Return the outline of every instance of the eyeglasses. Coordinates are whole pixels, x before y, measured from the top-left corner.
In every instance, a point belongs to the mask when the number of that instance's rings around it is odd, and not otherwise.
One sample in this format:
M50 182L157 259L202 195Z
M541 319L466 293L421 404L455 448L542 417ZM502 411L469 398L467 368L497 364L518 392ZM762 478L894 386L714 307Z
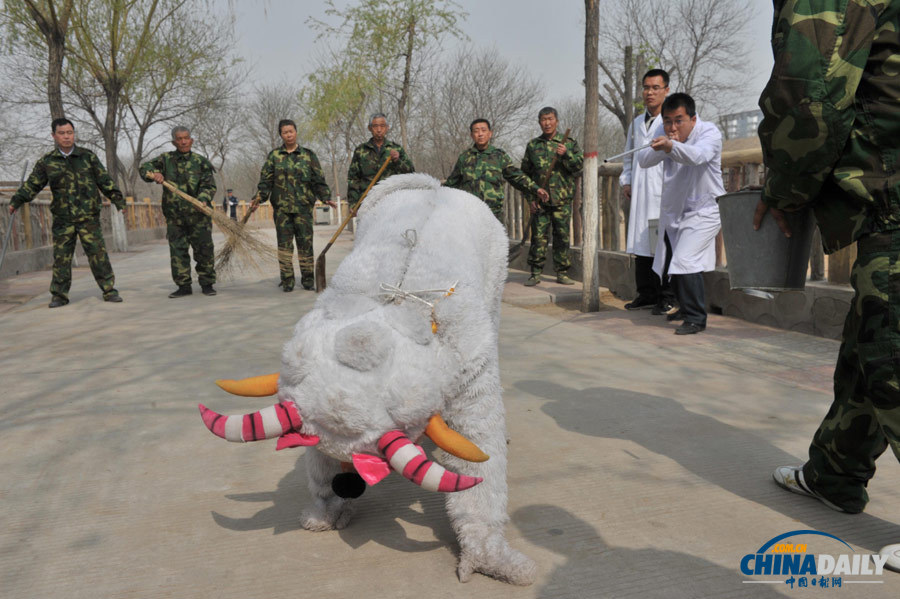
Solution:
M643 91L655 91L653 92L659 91L665 89L666 86L662 86L656 85L650 86L644 85L643 87Z

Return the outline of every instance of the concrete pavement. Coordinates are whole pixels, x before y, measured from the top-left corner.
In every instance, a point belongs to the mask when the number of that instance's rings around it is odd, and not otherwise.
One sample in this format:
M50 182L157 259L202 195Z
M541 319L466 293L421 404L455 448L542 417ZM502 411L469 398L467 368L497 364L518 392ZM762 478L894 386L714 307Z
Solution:
M204 429L195 405L200 401L224 413L248 412L268 403L224 394L211 381L278 371L282 344L317 297L312 292L279 290L277 273L246 273L218 284L219 296L173 299L165 243L111 256L124 304L105 304L89 272L75 279L68 307L48 311L49 271L0 283L0 296L17 296L0 316L0 597L265 598L296 595L316 597L482 597L499 598L843 596L897 597L900 575L843 577L841 588L790 589L782 577L745 576L740 561L776 535L800 529L835 534L863 554L900 539L900 464L886 454L869 488L872 500L864 515L843 515L777 488L770 479L775 466L802 462L811 435L828 406L837 342L712 315L707 332L685 338L672 335L673 325L647 311L625 312L619 300L605 294L603 311L585 315L572 308L573 288L556 288L550 278L534 289L520 287L525 274L512 272L501 321L501 362L510 440L509 542L538 561L539 579L533 586L518 589L478 575L465 585L455 578L455 539L439 497L394 476L365 492L351 526L339 532L311 533L300 529L297 518L309 500L300 449L274 452L274 443L236 445L215 439ZM850 552L835 541L806 536L810 553ZM331 272L352 243L346 234L328 254ZM327 238L321 229L315 241L320 248Z

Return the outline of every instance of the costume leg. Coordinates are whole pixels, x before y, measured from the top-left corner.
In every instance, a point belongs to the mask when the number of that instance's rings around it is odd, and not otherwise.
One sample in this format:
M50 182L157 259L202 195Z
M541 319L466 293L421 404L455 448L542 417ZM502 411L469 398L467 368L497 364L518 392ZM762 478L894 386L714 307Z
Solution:
M555 269L558 275L562 274L566 274L571 266L571 258L569 254L569 236L572 207L571 203L554 207L552 214L553 246L553 258Z
M530 558L510 547L504 535L504 527L508 520L507 509L507 483L506 479L507 459L506 429L501 394L498 367L496 361L487 363L482 372L469 383L462 397L446 405L453 408L444 414L450 426L472 441L491 457L484 463L471 463L439 451L439 460L452 470L461 474L483 477L483 482L465 491L445 494L448 515L460 545L458 575L461 581L466 582L475 571L515 584L526 585L532 583L536 576L536 565Z
M115 292L115 280L114 275L105 246L101 225L99 220L78 223L76 226L78 234L87 257L93 275L104 296L105 297Z
M212 235L212 222L210 218L204 217L191 223L190 230L188 238L192 249L198 280L201 286L212 285L216 282L216 275L214 265L215 256Z
M190 245L187 236L187 230L184 224L179 220L172 219L167 221L167 236L170 252L170 259L172 276L173 280L178 287L188 287L192 284L189 249Z
M672 281L676 288L680 308L684 317L684 322L702 325L706 326L707 318L704 281L702 273L671 275Z
M858 244L858 256L852 270L851 281L855 293L844 327L843 340L834 374L834 401L814 437L809 452L810 458L803 468L805 482L828 500L850 512L861 512L868 501L866 485L875 472L875 461L889 445L900 460L900 231L865 236Z
M332 490L331 483L335 475L341 473L341 466L339 461L324 455L314 448L310 447L305 450L304 458L308 475L308 488L312 497L313 504L302 512L301 519L301 524L306 530L319 531L341 529L348 525L354 510L352 500L338 497Z
M76 228L73 224L54 218L52 223L53 253L54 258L50 291L53 296L66 299L71 285L71 267L76 241Z
M285 288L293 288L295 281L292 263L294 250L293 245L293 231L291 223L292 215L284 213L283 211L277 210L274 214L281 280Z
M542 273L548 247L548 240L550 224L550 217L549 208L539 205L538 211L533 216L531 220L531 234L529 255L527 261L531 269L532 275L539 275Z
M293 215L293 232L296 243L298 257L299 267L301 274L301 284L306 288L312 288L314 284L313 230L312 212Z

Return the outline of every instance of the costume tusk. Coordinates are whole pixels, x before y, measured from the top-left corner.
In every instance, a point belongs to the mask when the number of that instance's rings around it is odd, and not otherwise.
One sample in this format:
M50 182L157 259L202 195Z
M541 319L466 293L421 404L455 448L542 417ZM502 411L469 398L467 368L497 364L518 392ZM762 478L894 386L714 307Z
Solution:
M424 449L414 444L404 433L397 431L390 431L382 436L378 443L378 448L384 454L392 468L406 478L426 490L444 492L454 492L468 489L482 482L484 478L457 474L446 469L425 457Z
M238 380L226 379L221 379L214 381L218 386L229 393L236 395L250 397L262 397L275 395L278 391L278 385L279 373L273 373L273 374L257 376Z
M291 401L284 401L250 414L225 416L217 413L200 404L199 409L204 423L213 434L232 442L248 442L279 437L279 446L314 445L320 440L316 436L299 433L302 426L302 420L296 404ZM286 439L286 445L281 441Z
M483 462L489 459L488 455L483 452L479 447L448 426L439 414L435 414L430 420L424 432L438 447L452 455L471 462Z

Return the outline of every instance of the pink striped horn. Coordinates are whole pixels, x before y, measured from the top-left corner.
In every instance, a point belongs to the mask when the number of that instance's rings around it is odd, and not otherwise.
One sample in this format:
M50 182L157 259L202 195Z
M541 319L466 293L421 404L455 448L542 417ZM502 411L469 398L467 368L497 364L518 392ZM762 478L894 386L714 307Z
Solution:
M296 404L291 401L284 401L250 414L225 416L211 410L202 404L198 405L204 423L213 434L232 442L248 442L279 437L278 449L301 445L314 445L319 442L319 438L311 435L305 435L299 432L302 425L302 420Z
M484 480L480 477L475 477L457 474L447 470L438 464L427 459L423 449L414 443L403 433L399 431L390 431L382 436L378 444L378 448L386 457L393 469L416 484L430 491L451 492L461 491L473 487Z

